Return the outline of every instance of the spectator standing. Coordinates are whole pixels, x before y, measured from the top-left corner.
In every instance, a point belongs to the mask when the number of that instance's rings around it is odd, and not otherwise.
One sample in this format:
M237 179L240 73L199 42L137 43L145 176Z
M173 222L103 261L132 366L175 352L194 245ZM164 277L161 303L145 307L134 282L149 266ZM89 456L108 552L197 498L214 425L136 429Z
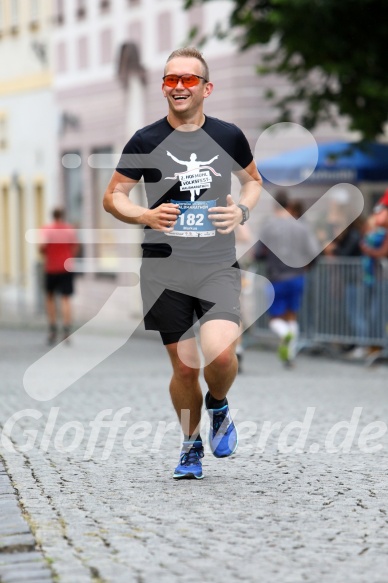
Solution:
M376 278L376 273L377 261L375 260L388 256L388 245L387 228L376 226L376 216L371 214L366 223L365 234L361 242L361 249L364 256L363 260L364 272L364 279L367 284L374 283Z
M379 201L374 210L374 212L376 215L376 225L388 228L388 188L382 197Z
M49 345L54 344L57 338L58 329L57 322L56 294L61 295L61 315L63 330L63 340L68 341L72 319L70 298L74 290L73 280L74 274L67 270L72 268L68 262L77 255L79 248L76 232L73 226L65 222L63 209L57 208L52 212L53 222L42 227L40 250L44 257L44 286L46 297L46 309L49 327L48 340Z
M388 257L388 229L377 225L377 215L373 214L367 219L365 234L361 242L361 248L363 255L363 279L365 290L365 303L367 328L369 337L376 338L381 338L385 336L386 319L385 310L385 306L383 305L382 282L383 275L380 260L384 258ZM368 353L361 356L367 356L369 352L374 348L368 350Z
M346 228L331 242L326 245L323 252L324 256L353 257L358 257L362 255L360 245L364 223L362 218L360 216Z
M360 247L366 220L362 217L358 217L333 241L324 248L323 255L329 258L339 257L344 259L340 272L335 263L326 265L327 270L333 269L329 276L332 286L328 292L332 298L332 304L333 321L341 325L342 317L344 313L350 335L358 339L366 338L368 333L364 305L364 284L359 263L362 253ZM347 354L347 357L357 359L365 356L365 347L356 343Z
M295 212L295 206L290 207L290 202L286 191L279 191L275 199L277 203L274 214L264 224L261 234L261 240L255 247L255 258L259 260L264 258L267 263L267 277L273 285L275 297L269 311L270 318L269 327L280 339L278 353L281 360L286 366L291 366L295 358L297 342L299 334L299 327L297 316L301 305L305 282L306 267L291 267L295 265L308 265L312 256L318 255L319 251L318 241L306 221L302 220L295 220L295 216L290 211ZM281 250L282 259L278 258L277 250ZM300 206L297 211L300 215Z

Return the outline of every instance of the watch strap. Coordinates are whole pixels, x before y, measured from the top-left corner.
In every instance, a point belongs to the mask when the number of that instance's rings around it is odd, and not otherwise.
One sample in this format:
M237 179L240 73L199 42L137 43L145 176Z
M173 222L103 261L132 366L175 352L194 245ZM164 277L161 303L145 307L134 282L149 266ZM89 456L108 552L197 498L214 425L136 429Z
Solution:
M242 204L238 204L237 206L241 209L242 213L242 220L240 223L242 226L249 218L249 208L246 206Z

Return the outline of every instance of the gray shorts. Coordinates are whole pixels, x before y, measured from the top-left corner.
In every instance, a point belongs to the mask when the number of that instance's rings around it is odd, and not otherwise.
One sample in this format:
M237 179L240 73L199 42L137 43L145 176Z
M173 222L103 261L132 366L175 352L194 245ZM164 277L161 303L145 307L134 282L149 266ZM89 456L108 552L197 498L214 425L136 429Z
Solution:
M241 276L239 267L237 263L232 266L228 263L202 265L169 258L154 258L151 252L144 250L140 278L145 328L159 331L165 344L175 343L190 329L196 320L200 320L200 324L210 320L218 319L234 321L238 326L240 322L240 308ZM185 338L195 335L192 331Z

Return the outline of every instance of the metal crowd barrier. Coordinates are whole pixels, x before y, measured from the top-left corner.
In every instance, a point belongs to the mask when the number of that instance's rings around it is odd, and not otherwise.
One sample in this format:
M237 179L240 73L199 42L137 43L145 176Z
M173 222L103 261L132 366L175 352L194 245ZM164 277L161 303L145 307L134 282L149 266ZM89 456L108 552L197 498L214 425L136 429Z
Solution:
M328 257L319 259L306 273L306 282L302 305L298 317L300 328L299 350L306 347L326 347L333 351L343 352L344 347L354 345L381 349L369 360L373 360L378 356L388 356L388 259L377 260L373 271L364 257L351 258ZM249 328L248 339L265 339L274 338L268 327L269 318L267 311ZM251 293L256 310L263 303L263 290L259 288L246 291L246 300ZM264 262L255 265L255 273L266 276L266 266Z

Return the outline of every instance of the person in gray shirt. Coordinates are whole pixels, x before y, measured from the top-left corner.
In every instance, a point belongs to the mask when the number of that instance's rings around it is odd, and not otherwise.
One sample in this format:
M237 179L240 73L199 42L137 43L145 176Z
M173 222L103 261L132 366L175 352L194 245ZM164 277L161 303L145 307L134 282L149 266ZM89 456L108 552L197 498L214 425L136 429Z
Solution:
M269 309L270 320L269 327L280 339L278 353L281 360L286 366L292 366L294 360L299 332L297 315L301 305L305 283L306 268L311 262L311 258L319 255L319 244L313 232L307 222L300 218L300 204L295 206L295 201L290 201L285 191L279 191L275 198L275 210L273 215L265 222L260 233L260 240L255 248L255 260L265 259L267 267L266 275L273 287L275 294L274 300ZM295 208L299 208L298 213L294 212Z

